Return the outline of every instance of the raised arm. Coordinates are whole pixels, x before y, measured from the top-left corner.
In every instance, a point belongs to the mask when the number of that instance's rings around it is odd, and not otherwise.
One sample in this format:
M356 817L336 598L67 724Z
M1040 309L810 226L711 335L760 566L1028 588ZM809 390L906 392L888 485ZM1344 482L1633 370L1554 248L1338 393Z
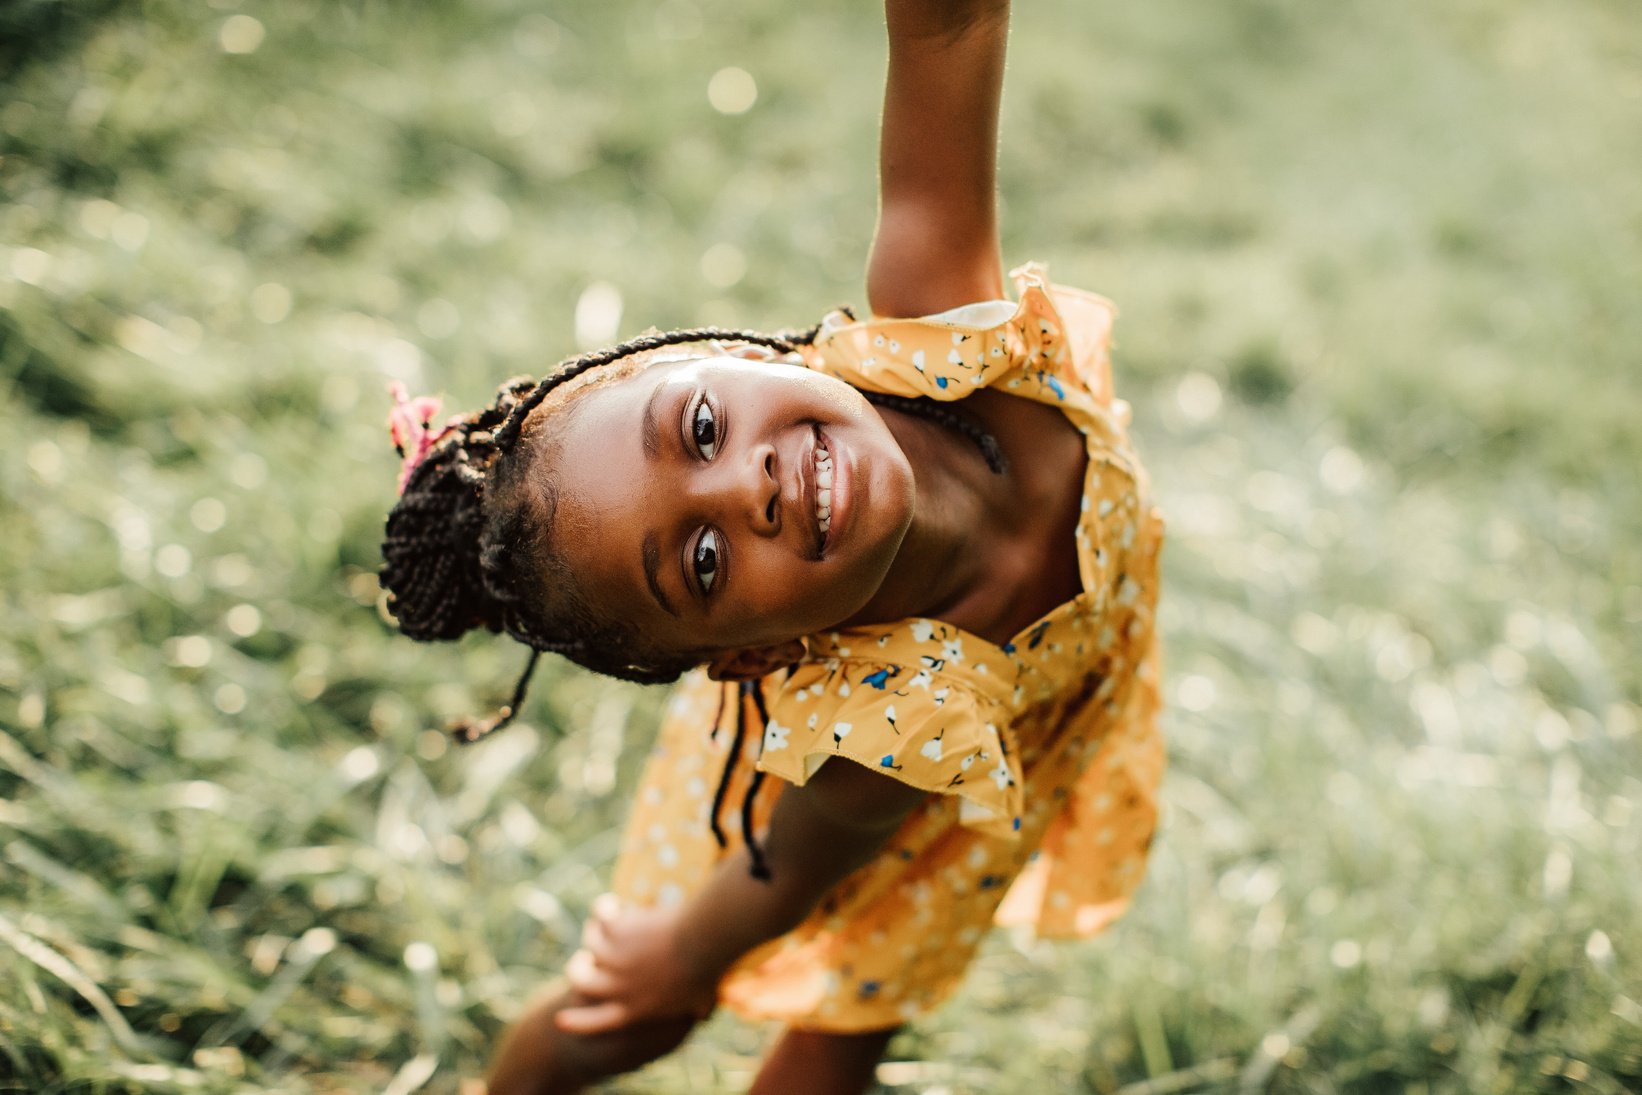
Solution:
M889 62L880 145L880 209L867 272L867 300L874 314L887 317L919 316L1003 295L995 190L997 127L1009 16L1009 0L885 0L889 39Z

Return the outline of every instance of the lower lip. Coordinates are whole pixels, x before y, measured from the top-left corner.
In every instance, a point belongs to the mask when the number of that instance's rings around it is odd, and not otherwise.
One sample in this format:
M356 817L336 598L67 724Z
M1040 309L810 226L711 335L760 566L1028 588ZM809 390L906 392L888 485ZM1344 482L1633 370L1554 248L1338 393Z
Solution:
M823 537L821 547L823 556L835 546L846 527L851 513L850 507L853 472L851 455L837 441L832 435L823 434L833 467L829 529Z

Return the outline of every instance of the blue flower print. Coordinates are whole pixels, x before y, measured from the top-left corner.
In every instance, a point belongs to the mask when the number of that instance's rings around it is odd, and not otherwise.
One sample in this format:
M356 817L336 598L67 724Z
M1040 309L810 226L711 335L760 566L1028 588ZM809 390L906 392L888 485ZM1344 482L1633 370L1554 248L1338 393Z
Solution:
M888 679L893 675L898 674L899 669L894 666L874 671L863 678L863 684L869 685L880 690L886 690Z

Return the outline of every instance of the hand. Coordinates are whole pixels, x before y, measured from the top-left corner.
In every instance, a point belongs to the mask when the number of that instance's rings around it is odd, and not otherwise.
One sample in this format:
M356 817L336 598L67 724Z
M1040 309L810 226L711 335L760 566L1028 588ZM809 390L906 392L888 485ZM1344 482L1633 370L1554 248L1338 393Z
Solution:
M573 955L565 971L572 987L595 1002L562 1010L555 1018L559 1029L578 1034L604 1033L642 1021L684 1016L700 1021L716 1006L717 978L689 968L678 937L682 911L625 907L612 895L604 895L594 903L592 917L583 932L583 948Z

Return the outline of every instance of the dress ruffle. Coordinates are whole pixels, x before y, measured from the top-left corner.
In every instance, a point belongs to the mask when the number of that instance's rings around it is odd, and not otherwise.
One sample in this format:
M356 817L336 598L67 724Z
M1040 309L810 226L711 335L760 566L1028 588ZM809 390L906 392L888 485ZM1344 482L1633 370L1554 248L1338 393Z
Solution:
M814 344L803 351L809 367L894 395L955 401L1016 371L1002 386L1007 391L1052 403L1083 396L1102 406L1112 404L1109 347L1115 307L1102 296L1049 283L1044 266L1032 262L1010 272L1019 298L1011 311L1007 302L984 302L921 318L854 321L841 311L826 316ZM931 333L944 333L945 339L931 339Z
M914 620L887 629L829 633L809 639L810 656L781 681L768 701L772 716L765 730L759 768L801 786L831 757L847 758L923 791L960 796L962 823L992 835L1012 837L1020 826L1022 781L1019 762L1009 740L1007 698L1012 671L1004 660L994 672L985 663L965 665L964 632L938 621ZM870 650L870 657L856 656L855 650Z

